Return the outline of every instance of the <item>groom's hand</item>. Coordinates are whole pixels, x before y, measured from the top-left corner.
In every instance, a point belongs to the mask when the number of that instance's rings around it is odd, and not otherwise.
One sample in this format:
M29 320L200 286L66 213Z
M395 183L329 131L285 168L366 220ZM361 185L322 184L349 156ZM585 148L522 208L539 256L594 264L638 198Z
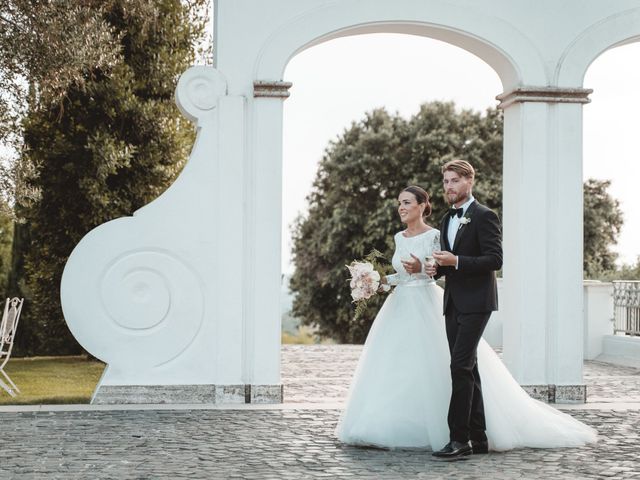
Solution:
M446 251L435 251L432 255L438 264L442 266L456 266L457 262L457 257L450 252Z
M403 266L407 273L412 274L417 273L421 273L422 269L422 265L421 261L417 257L412 254L411 253L412 261L406 261L402 260Z

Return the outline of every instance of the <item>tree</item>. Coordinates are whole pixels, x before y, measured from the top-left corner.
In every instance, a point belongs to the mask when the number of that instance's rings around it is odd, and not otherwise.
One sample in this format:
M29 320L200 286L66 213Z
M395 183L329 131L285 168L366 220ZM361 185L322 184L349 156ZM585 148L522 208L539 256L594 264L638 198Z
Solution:
M104 18L105 9L108 2L91 1L83 2L72 2L41 0L0 0L0 83L2 87L0 98L0 145L5 146L0 151L0 191L5 199L2 205L6 211L11 211L14 198L37 198L36 192L29 190L20 182L23 170L30 171L31 166L18 160L16 156L22 145L22 120L27 111L41 102L58 106L71 85L82 86L92 70L99 68L106 71L120 60L119 42L112 28Z
M610 274L616 270L615 262L618 255L609 248L616 244L618 236L623 225L623 216L618 201L610 196L608 192L611 182L607 180L588 179L584 185L584 249L583 266L585 278L598 278Z
M305 324L318 326L320 335L331 337L341 342L362 343L384 298L380 296L371 299L363 316L354 321L345 265L366 255L373 248L381 250L389 261L393 253L393 235L402 228L396 213L396 195L409 184L418 184L431 193L433 210L436 214L429 222L436 226L440 219L438 213L446 209L441 183L441 165L455 156L470 161L477 169L474 197L502 215L502 116L500 111L491 108L484 114L465 110L457 112L453 103L434 102L423 105L417 115L408 120L379 109L368 113L362 121L353 124L335 141L330 143L320 164L308 201L308 215L298 218L293 228L293 248L295 271L291 280L291 290L296 293L292 313ZM614 269L615 254L608 249L615 243L622 221L618 203L606 192L610 182L590 180L585 185L584 235L585 241L585 272L590 275Z
M602 281L613 281L617 280L636 281L640 280L640 256L638 256L634 263L622 265L614 271L609 271L598 275L598 279Z
M501 211L502 155L502 117L500 111L492 109L483 114L466 110L457 112L453 103L434 102L423 105L418 113L408 120L380 109L367 114L363 120L354 124L329 146L322 160L308 200L309 212L305 218L299 218L294 227L293 248L295 271L290 286L296 294L292 312L306 324L318 326L320 335L332 337L341 342L363 342L382 300L375 297L357 323L353 321L353 312L345 266L354 259L362 258L373 248L380 250L390 261L393 251L393 236L401 227L396 214L396 195L409 184L418 184L431 193L434 212L443 212L446 203L441 195L441 164L454 156L469 160L478 170L474 193L478 199L497 211ZM440 222L437 216L431 219L432 225Z
M13 225L13 220L9 214L7 213L9 209L0 207L0 292L6 292L7 288L9 273L11 269L11 252L14 226Z
M81 85L70 85L59 107L51 102L42 102L29 113L24 123L24 157L36 168L26 183L41 194L38 200L18 205L28 225L24 268L29 299L28 315L24 315L23 331L18 347L21 354L70 354L82 351L66 327L59 302L59 288L63 268L74 246L92 228L113 218L129 215L156 197L170 185L183 166L194 140L194 128L178 111L172 98L178 76L192 63L204 29L203 0L197 0L189 4L176 0L149 1L111 0L104 12L104 19L120 42L122 60L107 70L93 69Z

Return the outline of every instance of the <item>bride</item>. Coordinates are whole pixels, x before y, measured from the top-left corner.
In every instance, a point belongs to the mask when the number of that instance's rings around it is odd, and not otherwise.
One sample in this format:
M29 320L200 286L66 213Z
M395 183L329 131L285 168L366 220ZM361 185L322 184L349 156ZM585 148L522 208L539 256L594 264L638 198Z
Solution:
M434 250L440 250L439 231L426 224L424 219L430 215L431 209L427 193L419 187L412 186L400 192L398 212L407 229L394 236L396 248L392 261L396 274L386 276L387 284L396 286L382 306L369 332L351 385L346 407L336 428L336 436L344 443L388 448L421 447L435 450L450 440L447 415L451 393L450 357L442 313L443 291L426 273L408 275L401 262L411 262L412 256L421 259L429 258ZM595 430L544 403L533 399L521 388L489 345L482 339L477 350L478 366L481 378L489 450L506 450L519 447L573 447L596 441Z

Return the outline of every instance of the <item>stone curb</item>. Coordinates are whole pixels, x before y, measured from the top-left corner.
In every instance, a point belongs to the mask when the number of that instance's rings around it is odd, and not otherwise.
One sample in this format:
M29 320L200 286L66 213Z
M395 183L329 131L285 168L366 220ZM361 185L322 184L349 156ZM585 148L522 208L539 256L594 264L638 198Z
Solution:
M285 410L341 410L345 407L343 402L333 402L331 403L294 403L272 404L230 404L226 405L214 404L110 404L106 405L96 404L53 404L31 405L8 405L0 406L0 413L47 412L99 411L151 411L155 410L162 411L215 410L256 411L272 410L276 411ZM558 404L552 405L560 410L601 410L605 411L640 410L640 402L596 402L583 404Z

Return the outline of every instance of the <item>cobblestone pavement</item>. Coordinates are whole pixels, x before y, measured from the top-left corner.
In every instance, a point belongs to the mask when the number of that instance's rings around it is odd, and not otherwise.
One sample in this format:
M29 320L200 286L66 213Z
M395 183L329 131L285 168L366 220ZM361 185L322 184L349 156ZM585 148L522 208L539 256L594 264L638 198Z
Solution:
M1 436L0 479L85 478L150 479L162 478L229 479L235 478L258 479L349 478L392 479L408 478L505 479L594 479L598 478L640 479L638 444L640 437L640 411L639 394L640 370L592 362L585 364L585 378L597 402L591 410L585 406L570 410L571 414L596 428L600 436L598 444L581 448L545 450L525 449L475 456L456 462L444 462L433 459L428 452L417 450L385 450L358 448L341 445L332 435L340 412L335 405L344 398L360 346L316 346L284 346L283 351L283 378L287 405L271 409L260 409L102 410L12 412L0 411ZM612 408L622 404L616 398L623 398L626 403L622 409ZM310 402L322 403L320 408L310 406Z
M348 393L349 385L362 349L362 345L284 345L282 349L281 364L284 389L284 401L288 403L316 403L339 402L344 401Z
M264 411L192 410L188 411L109 411L2 414L3 443L2 478L30 479L51 478L204 478L296 479L301 478L426 478L493 479L587 479L609 477L619 479L640 478L637 457L638 432L640 428L640 412L573 412L577 417L598 428L602 439L596 446L577 449L538 450L528 449L474 456L467 460L449 463L433 460L428 452L413 450L389 451L341 446L332 435L339 410L270 410Z
M284 345L282 352L282 372L285 402L306 403L341 402L346 398L350 381L362 349L361 345ZM594 361L586 361L584 365L584 380L587 385L588 403L638 403L640 409L640 369L602 363Z

